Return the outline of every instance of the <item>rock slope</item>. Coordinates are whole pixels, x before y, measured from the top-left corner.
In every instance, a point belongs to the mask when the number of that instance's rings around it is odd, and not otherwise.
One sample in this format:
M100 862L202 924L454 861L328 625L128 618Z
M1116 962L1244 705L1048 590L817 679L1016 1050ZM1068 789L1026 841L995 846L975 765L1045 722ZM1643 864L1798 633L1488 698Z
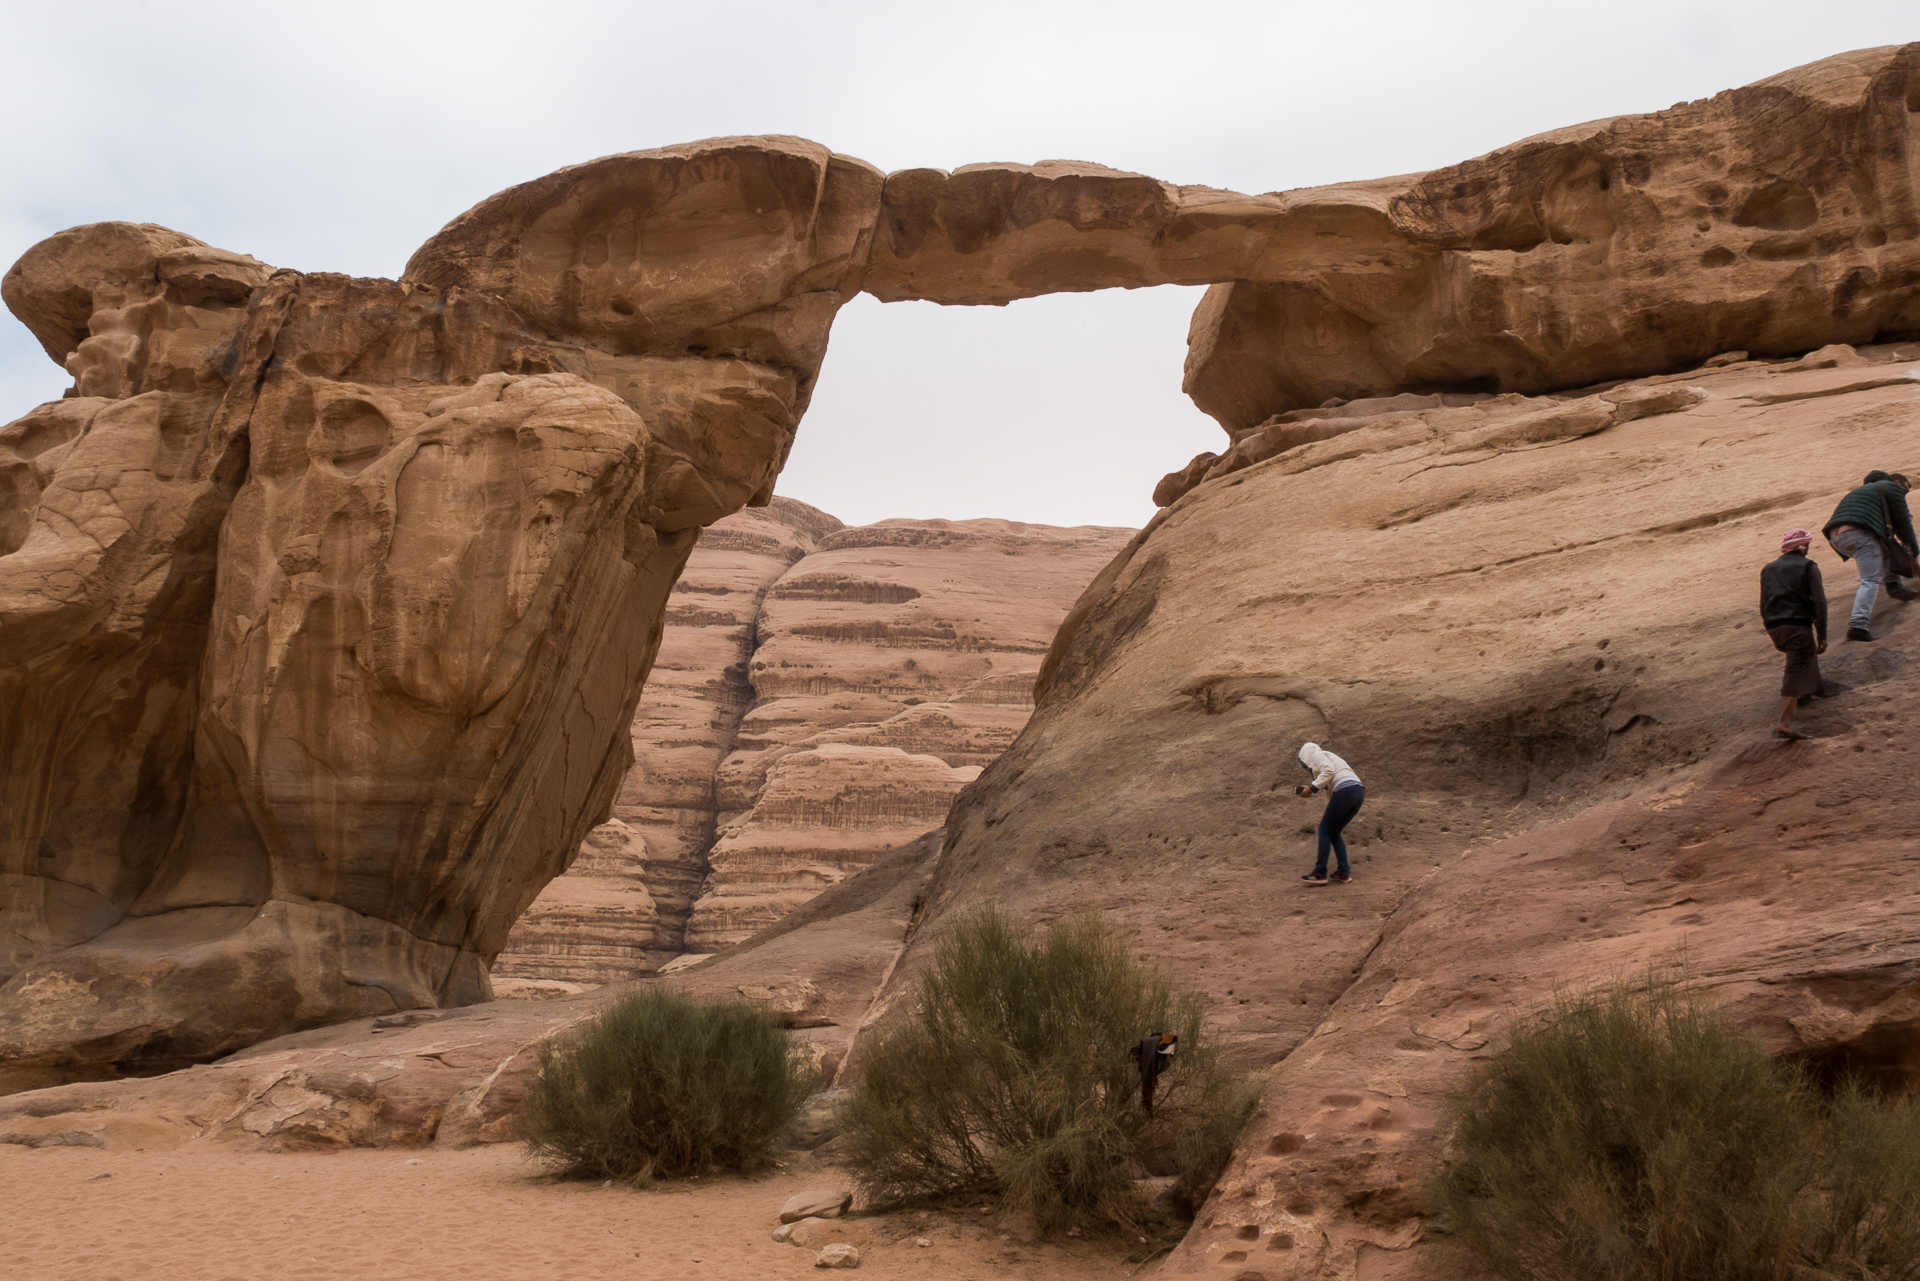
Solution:
M1210 999L1226 1030L1272 1075L1259 1113L1223 1185L1166 1269L1173 1275L1282 1278L1462 1276L1427 1232L1417 1192L1441 1151L1445 1098L1509 1019L1567 988L1680 964L1782 1052L1920 1083L1920 777L1916 735L1897 710L1915 691L1912 608L1883 599L1873 644L1841 643L1853 572L1817 545L1839 626L1824 665L1835 695L1801 711L1812 742L1772 740L1781 661L1758 624L1757 575L1788 527L1817 527L1870 467L1910 469L1920 417L1920 344L1829 348L1798 361L1744 361L1582 393L1386 412L1198 485L1161 512L1077 603L1048 658L1036 713L1020 740L957 801L920 930L895 979L912 975L945 918L989 899L1033 923L1090 903ZM1355 765L1370 790L1352 829L1354 884L1304 887L1320 803L1292 795L1303 739L1328 744Z
M594 983L630 977L684 951L703 953L738 942L880 855L940 825L955 794L1011 742L1028 716L1039 661L1072 600L1134 531L1056 528L1002 521L889 521L852 529L801 503L776 498L771 507L740 512L705 531L677 585L659 655L633 725L635 761L607 823L593 830L570 872L552 882L517 924L494 975Z

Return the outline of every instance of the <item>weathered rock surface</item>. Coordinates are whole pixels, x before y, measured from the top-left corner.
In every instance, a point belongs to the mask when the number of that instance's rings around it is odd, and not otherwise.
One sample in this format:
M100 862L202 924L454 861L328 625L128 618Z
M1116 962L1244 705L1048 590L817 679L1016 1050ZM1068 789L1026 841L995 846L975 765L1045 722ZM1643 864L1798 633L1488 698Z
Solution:
M851 529L803 504L777 498L771 507L740 512L705 531L675 589L661 649L633 725L635 761L607 824L593 830L570 872L551 883L516 926L493 974L600 982L631 978L684 949L707 952L739 941L872 860L940 825L958 790L1012 741L1028 715L1040 658L1073 598L1133 532L1089 527L1066 529L1001 521L889 521Z
M747 671L755 647L762 600L770 586L841 522L804 504L776 497L768 507L742 511L703 531L668 606L660 650L630 729L634 760L613 804L613 817L590 833L569 871L550 883L516 924L492 971L496 977L549 978L598 983L630 978L681 952L688 915L705 879L718 816L714 780L754 699Z
M573 374L503 372L543 360L504 305L474 294L283 273L245 293L255 268L226 255L154 269L141 228L81 237L111 242L123 256L86 261L101 274L91 335L69 354L80 392L6 429L16 540L0 562L0 715L7 738L5 955L0 1057L20 1063L202 1059L304 1023L486 996L485 965L524 906L625 771L622 705L639 691L657 618L692 536L662 535L645 522L651 438L629 404ZM8 279L10 301L45 281L38 259L57 243L39 248ZM606 690L589 704L571 696L583 684Z
M1430 391L1538 392L1683 369L1728 349L1780 357L1823 345L1920 332L1920 45L1909 44L1841 55L1667 111L1598 121L1551 132L1432 173L1284 196L1336 203L1365 233L1379 260L1356 264L1304 253L1275 276L1244 275L1210 290L1191 324L1185 390L1236 438L1273 415L1336 400Z
M445 1011L425 1010L357 1020L280 1036L218 1061L146 1079L77 1082L37 1088L32 1068L0 1068L0 1144L163 1147L208 1140L246 1150L325 1150L352 1147L466 1146L513 1139L512 1118L538 1065L540 1044L595 1016L626 987L611 987L540 1001L498 1001ZM775 928L724 957L659 980L703 995L761 1001L796 1026L795 1043L830 1081L844 1064L846 1051L900 951L942 834L936 832L820 895Z
M887 991L902 993L950 915L990 899L1033 923L1090 903L1212 1001L1225 1029L1275 1073L1234 1167L1167 1268L1172 1275L1288 1277L1463 1276L1424 1235L1416 1191L1439 1157L1446 1097L1511 1016L1546 1003L1557 989L1680 963L1781 1052L1920 1082L1920 846L1914 840L1916 737L1896 710L1916 692L1911 608L1884 601L1874 645L1836 643L1822 661L1836 694L1801 710L1811 743L1769 738L1781 662L1758 625L1754 581L1786 527L1818 525L1870 466L1900 467L1920 408L1920 343L1799 361L1736 363L1560 399L1499 396L1468 405L1383 413L1197 486L1163 512L1081 598L1050 655L1030 726L957 802L921 924ZM1354 762L1370 793L1352 829L1354 884L1304 890L1319 804L1294 798L1295 748L1311 737ZM1852 572L1816 547L1842 624Z
M705 952L746 938L846 875L942 823L954 795L1013 740L1031 711L1031 688L1046 647L1076 593L1131 535L1131 531L1097 527L1059 528L996 520L890 521L830 533L768 591L756 627L758 641L748 672L756 699L714 784L720 819L703 894L694 906L683 946Z
M752 361L688 351L678 331L644 351L629 334L609 350L544 338L502 300L462 288L279 273L164 230L115 224L66 232L31 251L6 277L6 301L75 373L77 394L6 428L9 542L0 558L0 715L10 755L3 827L7 956L0 972L0 1057L18 1064L163 1063L202 1059L288 1029L379 1011L480 999L507 928L607 811L628 766L630 716L694 530L766 489L787 449L804 371L763 350ZM756 178L732 173L733 213L709 200L707 228L748 213ZM817 227L800 215L787 233L813 247ZM627 232L648 231L646 215L626 212Z

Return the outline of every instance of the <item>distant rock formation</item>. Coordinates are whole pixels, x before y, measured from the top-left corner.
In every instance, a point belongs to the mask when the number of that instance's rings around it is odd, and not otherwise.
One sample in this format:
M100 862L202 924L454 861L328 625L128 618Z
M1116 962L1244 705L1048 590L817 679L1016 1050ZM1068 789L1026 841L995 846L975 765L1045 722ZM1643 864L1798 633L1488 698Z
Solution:
M489 197L421 247L400 282L281 272L159 227L99 223L49 237L6 273L4 300L76 379L72 395L0 430L0 949L0 1062L148 1069L211 1057L279 1032L374 1011L479 1000L511 923L611 811L628 763L630 721L693 530L769 499L817 377L835 310L854 294L984 304L1064 290L1214 281L1190 336L1187 388L1234 438L1263 433L1222 486L1369 447L1270 419L1337 399L1548 392L1688 367L1727 348L1765 355L1920 332L1920 199L1915 195L1920 43L1841 55L1698 104L1548 134L1434 174L1262 196L1209 191L1065 161L893 174L795 138L722 139L594 160ZM1401 429L1448 459L1373 479L1389 529L1447 512L1413 497L1471 462L1450 451L1550 445L1639 421L1599 389L1569 407L1443 406ZM1124 591L1108 621L1062 651L1047 688L1067 698L1153 619L1155 592ZM1300 703L1283 671L1242 690L1231 671L1194 689L1199 707ZM1258 562L1271 601L1290 600L1289 562L1231 539L1209 546L1220 565ZM798 776L769 787L768 823L817 812ZM758 848L743 835L722 881L753 901ZM1099 587L1167 572L1152 555L1115 562ZM1142 537L1174 527L1213 467L1196 459L1194 488ZM1258 532L1292 528L1307 560L1324 544L1270 515ZM1180 654L1218 651L1205 628L1182 636ZM1525 542L1504 528L1462 534Z
M494 975L598 983L632 976L682 952L707 952L740 941L839 880L941 823L955 794L1015 738L1029 715L1039 662L1071 600L1128 539L1133 530L1049 527L1002 521L891 521L850 529L807 505L776 497L770 507L739 512L704 531L676 588L661 648L633 724L634 762L608 822L590 833L573 868L550 884L516 925Z

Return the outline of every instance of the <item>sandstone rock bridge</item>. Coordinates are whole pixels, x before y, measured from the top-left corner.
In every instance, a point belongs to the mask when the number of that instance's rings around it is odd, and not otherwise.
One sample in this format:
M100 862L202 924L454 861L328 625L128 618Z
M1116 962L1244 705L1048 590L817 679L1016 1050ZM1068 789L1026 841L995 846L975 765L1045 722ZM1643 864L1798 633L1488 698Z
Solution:
M398 282L278 270L158 226L106 223L66 230L31 249L4 278L5 302L76 379L72 392L0 430L0 1052L19 1080L202 1062L275 1034L367 1014L480 1001L508 928L606 811L631 756L626 731L657 646L666 598L702 525L771 496L824 356L834 313L854 295L993 305L1052 291L1211 283L1192 325L1185 387L1235 443L1163 486L1163 502L1211 475L1326 434L1313 410L1331 400L1543 392L1687 368L1730 348L1764 355L1920 332L1920 44L1845 55L1671 110L1562 129L1432 173L1259 196L1196 188L1070 161L889 173L794 137L728 138L604 158L501 192L455 220L416 253ZM1057 664L1043 678L1043 697L1073 696Z

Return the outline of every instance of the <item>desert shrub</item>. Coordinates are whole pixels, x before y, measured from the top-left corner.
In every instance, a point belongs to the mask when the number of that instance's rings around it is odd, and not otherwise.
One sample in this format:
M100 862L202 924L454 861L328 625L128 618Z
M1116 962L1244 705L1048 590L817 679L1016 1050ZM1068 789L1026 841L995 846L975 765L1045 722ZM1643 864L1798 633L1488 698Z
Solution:
M1254 1092L1207 1024L1199 998L1174 988L1157 968L1134 960L1123 943L1090 914L1062 920L1034 942L1021 937L1000 914L990 908L958 922L940 944L919 988L914 1016L861 1046L861 1077L841 1110L842 1145L858 1181L875 1202L964 1191L991 1191L1050 1229L1078 1211L1123 1224L1137 1220L1132 1180L1148 1173L1177 1175L1176 1189L1191 1202L1201 1199L1218 1176L1253 1105ZM1158 1082L1152 1119L1142 1110L1138 1069L1128 1050L1149 1032L1178 1032L1178 1049Z
M1839 1088L1828 1111L1823 1159L1817 1181L1817 1193L1801 1255L1808 1262L1807 1278L1846 1278L1851 1281L1920 1281L1920 1097L1883 1098L1850 1081Z
M765 1162L772 1141L790 1124L814 1083L812 1072L794 1060L787 1037L773 1017L743 1002L704 1003L671 989L649 988L624 998L569 1038L542 1046L540 1067L520 1114L520 1131L530 1154L566 1174L584 1177L633 1179L686 1176L712 1168L750 1169Z
M1861 1281L1914 1281L1920 1234L1920 1111L1911 1102L1888 1104L1851 1085L1827 1101L1790 1064L1774 1061L1760 1044L1677 983L1657 982L1561 1000L1549 1014L1516 1026L1504 1051L1477 1070L1455 1110L1451 1161L1429 1190L1443 1221L1493 1274L1518 1281L1800 1281L1843 1276Z

